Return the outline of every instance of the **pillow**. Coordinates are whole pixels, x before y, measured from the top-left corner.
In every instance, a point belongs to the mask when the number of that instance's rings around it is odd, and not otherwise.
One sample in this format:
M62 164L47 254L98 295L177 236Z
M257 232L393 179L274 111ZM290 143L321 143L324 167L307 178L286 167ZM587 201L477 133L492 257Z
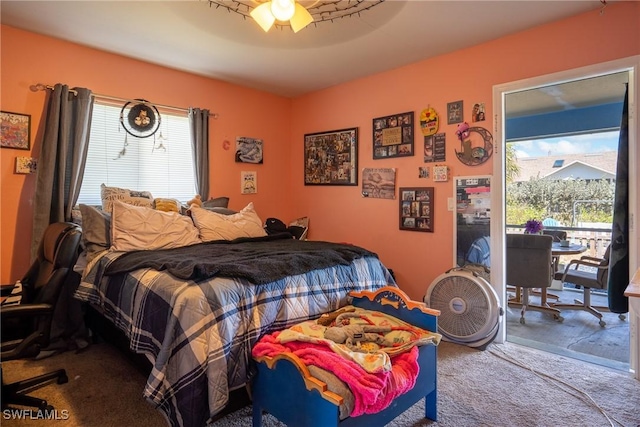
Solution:
M209 211L224 215L230 215L238 213L237 211L223 207L206 207L202 209L205 209Z
M227 208L228 206L229 198L227 197L218 197L216 198L211 198L210 200L204 201L202 203L202 207L218 207Z
M242 237L262 237L267 235L263 228L262 221L254 210L253 203L250 203L239 212L231 215L224 215L207 210L193 205L191 209L191 214L193 221L200 233L200 237L204 242L216 240L231 240Z
M164 198L157 198L153 200L154 209L166 212L181 212L181 204L178 200L174 199Z
M101 252L110 248L111 244L111 215L92 206L81 204L79 206L82 217L83 242L85 247L87 262L89 262Z
M113 200L118 200L125 203L136 206L142 206L152 208L153 206L153 197L151 193L147 191L136 191L115 187L108 187L101 183L101 188L102 210L110 213Z
M155 210L151 208L135 206L117 201L112 201L111 249L118 251L145 250L168 249L191 245L202 242L198 236L198 230L194 225L191 219L176 212L166 212Z

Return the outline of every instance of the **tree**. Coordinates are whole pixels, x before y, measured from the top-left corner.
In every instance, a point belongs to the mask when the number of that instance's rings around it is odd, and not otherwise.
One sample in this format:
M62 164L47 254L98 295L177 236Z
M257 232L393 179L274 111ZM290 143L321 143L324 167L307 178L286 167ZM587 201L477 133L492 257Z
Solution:
M520 173L520 169L517 163L516 151L514 147L513 143L507 143L505 152L506 162L506 173L505 175L507 184L512 183L519 174Z

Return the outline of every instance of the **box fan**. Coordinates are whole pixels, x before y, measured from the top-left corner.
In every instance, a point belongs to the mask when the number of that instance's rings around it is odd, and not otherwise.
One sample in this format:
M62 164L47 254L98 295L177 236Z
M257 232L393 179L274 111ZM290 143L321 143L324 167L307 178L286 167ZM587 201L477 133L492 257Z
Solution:
M453 342L484 350L496 337L503 310L500 306L498 296L487 280L471 268L466 266L451 269L437 277L430 285L424 297L424 302L431 308L440 310L441 314L438 319L438 332L442 334L444 340Z

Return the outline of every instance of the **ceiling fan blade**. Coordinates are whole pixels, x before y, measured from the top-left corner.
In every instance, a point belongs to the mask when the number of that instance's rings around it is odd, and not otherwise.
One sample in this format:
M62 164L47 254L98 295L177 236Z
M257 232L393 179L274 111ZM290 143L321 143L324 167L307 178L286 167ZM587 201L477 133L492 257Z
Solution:
M310 13L303 6L296 2L295 5L295 12L293 16L290 20L290 24L295 34L300 30L304 28L315 20Z

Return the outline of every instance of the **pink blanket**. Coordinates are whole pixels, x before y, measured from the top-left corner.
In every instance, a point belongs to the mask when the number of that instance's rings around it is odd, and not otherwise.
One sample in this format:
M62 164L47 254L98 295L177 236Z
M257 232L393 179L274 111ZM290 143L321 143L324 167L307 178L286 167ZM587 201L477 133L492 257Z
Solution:
M291 352L301 359L306 365L313 365L331 372L348 385L354 395L355 407L350 416L358 416L364 414L377 413L390 405L394 398L413 388L419 371L418 359L418 348L414 346L411 350L400 354L392 358L392 371L375 374L366 372L361 366L354 362L346 359L335 353L328 347L323 345L300 342L279 343L276 339L279 331L265 336L253 347L252 353L253 357L266 356L273 357L284 352Z

